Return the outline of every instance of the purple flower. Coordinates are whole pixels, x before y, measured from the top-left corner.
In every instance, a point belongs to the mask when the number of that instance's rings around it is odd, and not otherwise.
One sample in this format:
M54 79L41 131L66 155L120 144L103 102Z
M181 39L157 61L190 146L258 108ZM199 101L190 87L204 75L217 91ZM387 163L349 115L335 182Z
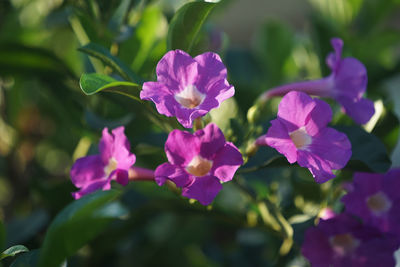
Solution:
M341 214L333 218L326 220L321 220L317 227L309 228L305 234L305 239L302 246L302 253L310 262L312 266L326 266L343 267L354 266L361 267L384 266L386 267L395 266L395 262L394 253L399 246L399 242L397 238L383 234L374 228L363 225L359 221L347 214Z
M257 145L267 145L272 147L285 156L290 163L297 162L300 166L308 168L317 182L322 183L335 177L331 169L341 169L346 165L351 155L351 145L346 135L326 126L331 121L332 111L327 103L319 99L313 99L303 92L292 91L284 96L279 105L277 119L271 121L272 126L268 130L267 134L258 138L256 142Z
M342 198L342 200L346 208L346 212L356 215L363 219L364 222L380 229L381 231L396 234L400 237L400 193L400 169L393 169L385 174L355 173L353 184L349 193Z
M332 72L329 76L322 79L289 84L274 88L264 93L261 98L265 101L267 99L274 96L281 96L293 90L300 91L313 95L333 98L342 105L345 112L356 122L360 124L366 124L375 112L373 101L363 98L367 85L367 72L365 67L359 60L350 57L342 58L342 53L343 41L338 38L334 38L330 41L335 51L327 56L326 62Z
M177 186L182 188L182 195L186 197L198 200L202 205L209 205L214 199L222 187L221 183L232 180L235 172L243 162L242 156L238 149L231 143L226 141L223 134L216 124L210 123L203 129L197 131L193 134L185 131L175 130L170 133L165 144L165 151L169 162L158 166L155 172L155 179L158 185L163 185L167 179L175 183Z
M226 68L217 54L210 52L205 53L193 58L183 51L180 50L170 51L158 62L156 70L157 76L157 82L145 82L139 98L146 100L150 100L154 102L159 113L163 114L169 117L175 116L182 125L187 128L191 128L193 120L204 115L212 109L217 107L225 100L233 96L235 91L233 87L227 81L227 72Z
M135 155L130 153L130 144L124 133L124 127L119 127L111 131L113 133L109 134L108 129L104 127L99 145L100 155L92 155L80 158L75 162L71 169L70 174L72 182L76 187L80 188L80 190L71 194L76 200L85 195L98 190L108 190L111 186L111 180L115 180L122 185L127 185L129 181L129 168L134 164L136 159Z

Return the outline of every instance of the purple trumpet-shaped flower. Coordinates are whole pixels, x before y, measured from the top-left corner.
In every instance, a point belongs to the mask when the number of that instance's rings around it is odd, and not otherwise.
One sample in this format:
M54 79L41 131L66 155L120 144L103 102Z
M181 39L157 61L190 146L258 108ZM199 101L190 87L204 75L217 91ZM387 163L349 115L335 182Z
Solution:
M271 126L268 130L267 134L257 138L256 145L267 145L273 147L280 153L286 156L287 160L291 163L297 162L300 166L308 168L317 182L322 183L335 177L331 169L341 169L346 165L351 156L351 144L346 135L326 126L331 121L332 115L331 109L327 103L319 99L313 99L305 93L293 91L284 96L279 105L277 119L271 121Z
M384 232L389 232L395 234L400 238L400 193L400 169L393 169L385 174L359 173L355 173L353 183L350 192L343 197L342 200L346 208L346 212L356 215L363 219L364 222L377 228Z
M394 253L400 244L398 239L393 236L385 235L375 228L364 225L350 215L346 214L342 214L327 220L320 220L318 226L306 230L305 239L302 246L302 253L310 262L312 266L324 266L343 267L354 266L361 267L384 266L386 267L395 266L395 262Z
M274 96L281 96L291 91L301 91L313 95L332 98L341 104L344 110L356 123L363 124L368 122L375 112L374 105L372 101L363 97L367 86L367 72L365 67L359 60L350 57L342 58L342 53L343 41L338 38L334 38L330 41L335 51L327 56L326 62L332 72L329 76L318 80L307 81L289 84L274 88L264 93L261 97L262 101Z
M231 143L226 141L222 132L217 125L210 123L203 129L197 131L193 134L185 131L175 130L170 133L165 144L165 151L169 162L158 166L155 172L155 179L158 185L163 185L167 179L175 183L178 187L182 188L182 195L186 197L198 200L203 205L209 205L214 199L222 187L221 183L231 181L236 171L243 162L242 156L238 149Z
M226 68L217 54L210 52L205 53L193 58L183 51L179 50L170 51L158 62L156 70L157 76L157 82L145 82L139 98L146 100L150 100L154 102L159 113L163 114L169 117L175 116L182 125L187 128L191 128L194 119L203 116L212 109L217 107L225 100L234 95L234 87L229 84L227 80L227 72Z
M80 190L71 194L76 199L78 199L84 195L91 193L97 190L107 190L111 188L111 180L115 180L122 185L127 185L129 181L129 169L135 162L136 158L134 154L130 153L130 144L124 133L124 127L119 127L111 131L113 133L109 134L108 129L104 127L99 145L100 155L92 155L80 158L75 162L71 169L70 174L72 182L76 187L80 188Z

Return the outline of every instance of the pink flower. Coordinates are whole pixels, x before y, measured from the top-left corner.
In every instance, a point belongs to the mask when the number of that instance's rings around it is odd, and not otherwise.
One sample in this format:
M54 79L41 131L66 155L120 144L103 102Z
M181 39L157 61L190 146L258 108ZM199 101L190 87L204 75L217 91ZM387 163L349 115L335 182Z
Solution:
M170 51L158 62L156 70L157 76L157 82L145 82L139 98L146 100L150 100L154 102L159 113L163 114L169 117L175 116L182 125L187 128L191 128L193 120L206 114L212 109L217 107L225 100L233 96L235 91L233 87L227 81L227 72L226 68L217 54L210 52L205 53L193 58L183 51L180 50Z
M80 158L73 165L70 172L71 179L73 184L81 190L73 193L72 194L74 198L78 199L84 195L88 194L100 189L103 190L108 190L111 186L111 180L115 180L122 185L127 185L129 181L129 176L128 172L130 167L135 163L136 158L134 154L130 153L130 144L124 133L124 127L119 127L111 131L113 133L109 134L108 129L104 127L99 145L100 155L92 155Z
M236 171L243 162L242 156L238 149L231 143L226 141L223 134L217 125L210 123L203 129L197 131L193 134L185 131L175 130L170 133L165 144L165 151L169 162L158 166L155 172L155 179L158 185L163 185L167 179L175 183L177 186L182 188L182 195L191 198L198 200L202 205L209 205L214 199L222 187L221 183L231 181Z
M342 58L343 41L337 37L330 40L335 51L327 55L326 62L332 72L329 76L316 80L306 81L288 84L271 89L266 92L262 95L261 99L265 100L274 96L282 96L291 91L301 91L316 96L333 98L342 105L344 110L356 123L363 124L368 122L375 112L374 103L370 100L363 97L367 86L367 71L365 67L360 61L355 58L350 57Z
M272 147L285 156L290 163L297 162L300 166L308 168L317 182L322 183L335 177L331 169L341 169L346 165L351 156L351 144L346 135L331 128L325 126L331 121L332 115L332 111L327 103L319 99L313 99L305 93L293 91L285 95L279 105L278 112L278 118L270 122L272 125L268 130L267 134L257 138L256 145L267 145Z
M348 214L344 213L326 220L321 219L320 223L315 227L310 228L306 231L304 241L301 249L302 253L310 262L312 266L326 266L343 267L354 266L361 267L384 266L395 266L394 252L399 248L399 240L393 236L383 234L377 229L361 223L360 221Z
M387 232L395 234L400 238L400 197L399 193L400 187L400 169L393 169L385 174L361 173L356 173L355 172L351 191L342 198L342 202L345 204L346 212L359 216L365 223L378 228L383 232Z

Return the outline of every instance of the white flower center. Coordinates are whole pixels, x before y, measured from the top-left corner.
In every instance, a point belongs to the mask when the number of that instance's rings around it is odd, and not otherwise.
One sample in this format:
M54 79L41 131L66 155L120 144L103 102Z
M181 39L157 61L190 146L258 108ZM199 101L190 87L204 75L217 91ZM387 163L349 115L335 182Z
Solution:
M352 252L353 251L359 246L360 242L358 239L354 238L351 234L347 233L343 234L339 234L332 237L329 240L332 247L335 252L342 256Z
M180 92L174 96L176 101L186 108L188 108L192 109L200 105L203 101L205 97L205 94L203 94L193 85L188 85Z
M301 128L289 133L289 135L291 138L297 149L305 149L308 145L312 143L312 138L306 131L305 127L301 127Z
M380 191L380 192L377 193L371 196L366 200L368 208L369 208L374 215L379 216L386 212L391 208L392 204L391 202L384 193Z
M208 174L212 167L213 163L213 161L202 158L200 155L196 155L185 168L187 172L197 177L200 177L205 175Z
M104 172L107 177L109 176L111 172L115 170L117 167L118 163L114 157L110 158L110 159L107 165L107 166L104 167Z

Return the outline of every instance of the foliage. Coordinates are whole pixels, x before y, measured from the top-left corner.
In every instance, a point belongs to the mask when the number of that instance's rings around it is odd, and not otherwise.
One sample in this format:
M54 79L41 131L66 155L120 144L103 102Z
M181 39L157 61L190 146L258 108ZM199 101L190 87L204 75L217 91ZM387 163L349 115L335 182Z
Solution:
M349 1L309 0L311 7L305 19L308 26L300 29L283 20L265 18L265 22L259 25L253 44L241 49L217 28L218 21L235 1L155 1L133 0L109 1L35 0L30 1L0 1L0 198L2 222L0 228L1 261L6 266L151 266L308 266L300 251L305 230L317 221L322 210L328 206L339 212L343 210L340 199L343 194L342 182L350 181L355 170L382 173L400 162L398 91L392 90L400 85L399 27L393 22L400 11L400 1L353 0ZM151 169L166 161L163 146L171 129L182 129L175 119L158 114L152 104L139 98L143 81L156 81L155 70L157 63L166 52L180 48L193 56L209 51L218 53L227 67L229 82L235 86L236 97L205 117L204 121L218 124L228 140L236 144L244 156L245 163L238 171L233 181L226 184L212 205L206 207L181 197L175 188L159 187L153 182L132 182L124 189L115 183L112 190L97 192L74 202L70 193L75 191L69 177L70 167L77 158L95 153L102 128L124 125L137 160L136 165ZM318 78L329 75L324 59L331 50L330 39L337 36L344 40L344 55L355 57L365 64L368 71L367 97L375 101L376 113L369 123L361 127L342 114L338 104L330 102L334 112L333 127L347 134L351 142L353 155L345 169L336 172L337 178L324 184L316 184L308 171L290 164L272 148L253 149L254 140L268 129L270 120L276 117L278 100L273 99L257 110L258 120L251 120L251 108L259 95L273 86L295 81ZM242 16L252 17L243 10Z

